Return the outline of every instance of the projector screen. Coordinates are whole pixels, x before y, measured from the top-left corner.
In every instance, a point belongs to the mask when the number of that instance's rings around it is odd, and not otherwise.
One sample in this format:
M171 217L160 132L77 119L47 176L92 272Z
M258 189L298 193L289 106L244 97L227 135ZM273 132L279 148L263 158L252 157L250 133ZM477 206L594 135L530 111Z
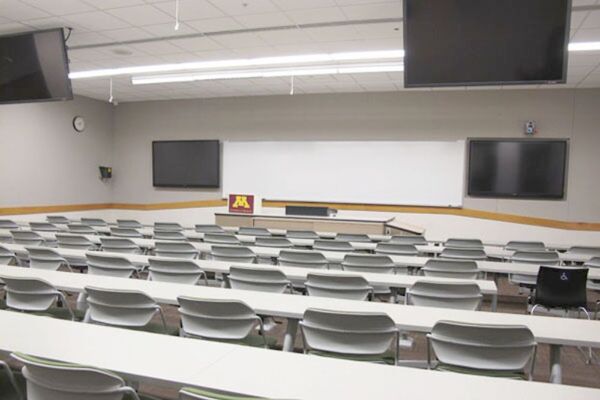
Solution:
M571 0L405 0L404 19L405 87L489 85L556 83L565 83L566 77Z
M465 141L431 142L388 141L303 141L257 142L232 142L223 143L224 160L223 165L223 195L235 193L254 194L260 198L274 200L413 205L461 207L463 198L465 155Z
M158 187L182 187L193 188L197 187L218 188L220 175L220 145L218 140L203 140L199 141L153 141L153 186Z

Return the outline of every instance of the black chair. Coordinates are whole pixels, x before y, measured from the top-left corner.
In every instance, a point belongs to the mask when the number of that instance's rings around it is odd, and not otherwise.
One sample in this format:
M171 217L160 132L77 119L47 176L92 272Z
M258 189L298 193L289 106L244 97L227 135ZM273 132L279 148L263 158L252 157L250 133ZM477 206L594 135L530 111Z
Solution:
M561 268L545 266L541 266L538 273L535 293L531 302L532 306L530 313L533 314L536 308L541 307L548 309L564 309L567 316L569 310L583 311L590 320L590 315L587 309L587 282L588 268Z

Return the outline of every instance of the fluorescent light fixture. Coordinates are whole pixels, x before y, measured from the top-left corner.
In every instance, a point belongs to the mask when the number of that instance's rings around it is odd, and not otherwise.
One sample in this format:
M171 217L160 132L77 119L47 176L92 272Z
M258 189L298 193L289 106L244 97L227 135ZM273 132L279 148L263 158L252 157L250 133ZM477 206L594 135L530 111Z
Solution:
M105 69L73 72L69 73L69 78L74 79L78 79L140 74L152 73L203 70L245 67L266 66L270 65L272 66L292 64L306 64L324 62L344 62L370 60L379 60L400 59L404 57L404 50L386 50L382 51L351 52L337 53L330 53L288 56L255 58L183 63L154 65Z
M575 43L570 43L568 47L569 51L589 51L600 50L600 42L573 42Z
M233 70L224 72L212 73L197 73L144 76L132 77L131 81L133 85L168 83L175 83L212 80L239 79L281 77L326 75L364 73L387 72L396 72L403 71L404 67L402 63L389 63L385 64L358 64L343 66L329 65L325 65L303 68L256 69L252 70Z

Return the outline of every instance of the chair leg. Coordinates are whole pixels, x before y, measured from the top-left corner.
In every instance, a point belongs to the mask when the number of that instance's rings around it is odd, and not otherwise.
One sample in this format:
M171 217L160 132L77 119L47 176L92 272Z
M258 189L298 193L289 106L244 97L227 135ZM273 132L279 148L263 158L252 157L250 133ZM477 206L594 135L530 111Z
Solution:
M586 364L591 364L593 360L594 356L594 355L593 351L591 347L588 347L587 352L587 356L585 356L586 360L585 359ZM588 320L592 320L590 314L587 309L583 307L579 307L578 310L578 314L579 316L582 310L586 316ZM580 350L583 352L582 348Z

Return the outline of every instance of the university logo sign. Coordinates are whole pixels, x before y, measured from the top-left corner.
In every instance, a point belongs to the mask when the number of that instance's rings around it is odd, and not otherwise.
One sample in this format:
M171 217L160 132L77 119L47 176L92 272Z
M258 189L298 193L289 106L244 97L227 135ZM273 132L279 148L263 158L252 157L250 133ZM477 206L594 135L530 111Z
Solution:
M229 212L234 213L243 213L252 214L254 211L254 195L240 194L229 194Z

